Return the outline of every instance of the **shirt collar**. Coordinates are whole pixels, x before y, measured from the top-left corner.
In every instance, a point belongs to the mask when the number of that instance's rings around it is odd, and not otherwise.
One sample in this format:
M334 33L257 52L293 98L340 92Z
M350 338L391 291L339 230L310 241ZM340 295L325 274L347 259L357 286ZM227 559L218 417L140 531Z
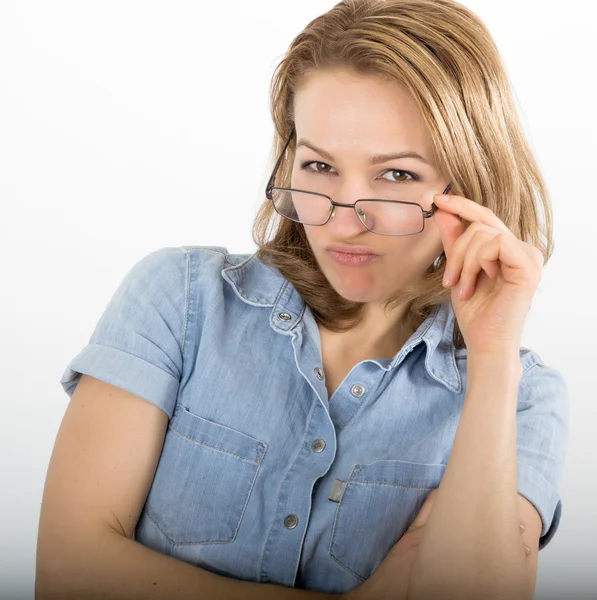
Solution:
M270 327L282 334L291 335L293 330L301 323L304 313L308 308L305 302L289 281L285 279L278 270L262 262L253 254L239 264L226 267L221 271L222 276L231 286L239 298L248 305L259 307L273 307L270 316ZM455 317L451 303L447 302L434 307L431 313L398 353L391 359L386 359L386 370L396 367L408 353L421 343L426 343L425 367L429 375L453 392L458 393L462 392L462 381L456 362L455 350L452 341L453 329Z

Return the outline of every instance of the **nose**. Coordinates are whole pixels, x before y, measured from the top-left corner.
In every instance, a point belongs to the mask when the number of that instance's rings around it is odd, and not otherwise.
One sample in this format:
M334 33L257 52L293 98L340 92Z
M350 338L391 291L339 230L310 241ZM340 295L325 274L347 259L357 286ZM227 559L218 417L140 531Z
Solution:
M327 226L337 239L344 239L364 231L368 231L359 218L356 211L361 211L361 216L371 228L372 223L367 222L367 217L357 205L356 207L348 206L333 206L332 212L327 224ZM342 202L341 204L348 204L348 202Z

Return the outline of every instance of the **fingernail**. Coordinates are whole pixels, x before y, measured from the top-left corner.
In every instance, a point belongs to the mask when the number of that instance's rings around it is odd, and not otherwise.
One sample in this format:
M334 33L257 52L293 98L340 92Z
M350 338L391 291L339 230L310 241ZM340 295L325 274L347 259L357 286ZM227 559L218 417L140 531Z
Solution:
M450 272L446 271L444 274L443 281L443 285L445 286L449 285L451 280L452 276Z
M523 532L526 530L526 526L521 522L519 525L520 531Z
M436 199L437 197L438 199L446 202L450 200L450 196L448 195L438 194L440 195L436 195Z

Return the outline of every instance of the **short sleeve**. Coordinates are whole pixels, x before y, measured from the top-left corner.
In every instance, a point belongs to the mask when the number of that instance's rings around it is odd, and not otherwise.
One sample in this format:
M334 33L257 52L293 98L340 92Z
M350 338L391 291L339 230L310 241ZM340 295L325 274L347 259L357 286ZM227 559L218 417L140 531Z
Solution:
M517 446L518 492L534 505L542 518L542 528L539 546L539 550L543 549L553 537L559 526L562 514L562 502L558 489L563 474L568 438L569 423L568 392L565 382L558 371L542 363L535 353L530 352L529 356L534 357L534 361L523 373L519 389L517 416Z
M171 419L176 401L182 372L184 344L187 316L189 258L186 248L162 248L143 257L130 269L113 295L98 322L88 344L72 359L59 382L71 398L82 374L89 375L139 396L160 407Z

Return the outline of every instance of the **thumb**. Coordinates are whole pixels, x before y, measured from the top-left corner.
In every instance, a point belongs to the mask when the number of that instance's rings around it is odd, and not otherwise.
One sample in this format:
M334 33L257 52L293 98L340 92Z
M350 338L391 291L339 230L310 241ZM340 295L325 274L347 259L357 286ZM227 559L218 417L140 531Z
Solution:
M408 529L411 531L423 527L426 523L431 511L434 499L437 493L438 488L431 491L427 497L422 507L413 523L412 523Z

